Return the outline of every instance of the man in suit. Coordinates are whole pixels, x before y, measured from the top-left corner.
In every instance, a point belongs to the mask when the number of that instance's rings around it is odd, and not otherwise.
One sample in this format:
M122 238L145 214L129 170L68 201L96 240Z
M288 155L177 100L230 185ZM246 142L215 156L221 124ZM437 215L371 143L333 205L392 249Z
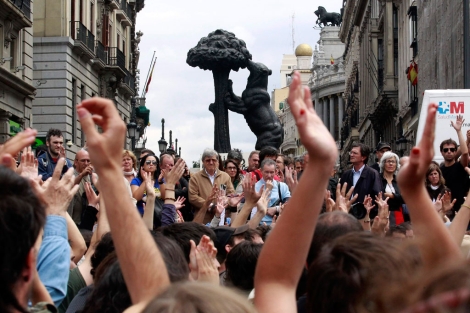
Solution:
M361 219L365 218L367 213L363 205L364 198L369 194L375 201L375 197L382 189L382 184L379 175L379 173L367 165L370 152L370 148L366 145L361 143L357 143L352 145L350 153L350 161L353 165L352 169L345 171L341 177L341 184L347 183L347 190L354 186L354 194L358 194L358 197L350 210L350 214L354 215L356 218Z

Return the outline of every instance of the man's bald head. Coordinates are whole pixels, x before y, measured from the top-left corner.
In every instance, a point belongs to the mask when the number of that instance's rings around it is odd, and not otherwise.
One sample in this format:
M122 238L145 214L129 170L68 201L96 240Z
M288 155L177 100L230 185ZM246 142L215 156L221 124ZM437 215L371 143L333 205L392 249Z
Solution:
M87 166L91 164L91 163L88 151L87 151L83 149L78 151L75 157L74 166L74 167L78 173L81 173Z

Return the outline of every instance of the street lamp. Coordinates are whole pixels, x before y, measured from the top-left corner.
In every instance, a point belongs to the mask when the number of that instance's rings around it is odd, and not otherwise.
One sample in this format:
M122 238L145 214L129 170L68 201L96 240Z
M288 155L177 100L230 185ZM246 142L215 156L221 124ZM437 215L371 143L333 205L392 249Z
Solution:
M181 157L181 147L179 147L179 157Z
M138 127L136 123L132 121L127 124L127 126L128 138L131 139L131 150L134 151L135 147L135 139L136 141Z
M406 152L407 148L407 143L409 142L403 135L397 140L396 141L397 147L401 154L402 157L403 155L405 150Z
M177 154L178 150L178 140L176 137L175 142L175 151Z
M172 134L172 130L170 130L169 135L169 146L167 150L167 151L169 154L173 155L175 154L175 150L173 149Z
M159 151L163 154L165 151L167 146L167 142L165 141L164 134L164 126L165 120L163 119L161 120L162 126L162 136L161 138L158 142L159 147Z

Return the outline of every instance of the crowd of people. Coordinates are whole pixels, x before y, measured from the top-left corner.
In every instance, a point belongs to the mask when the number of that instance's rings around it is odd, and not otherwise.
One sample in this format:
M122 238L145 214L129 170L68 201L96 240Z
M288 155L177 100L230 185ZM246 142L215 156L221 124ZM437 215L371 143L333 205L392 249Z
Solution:
M470 310L470 268L466 260L469 251L466 234L470 218L468 151L470 143L470 131L464 136L462 132L463 119L460 115L452 123L458 143L452 139L441 142L442 165L435 162L433 148L437 105L430 105L422 139L408 156L400 158L386 142L380 142L375 149L375 163L368 160L373 155L367 145L355 142L350 149L350 167L339 174L337 145L315 112L309 90L301 86L300 74L294 73L288 99L306 154L292 159L271 146L251 152L245 166L241 150L229 151L225 162L214 149L204 149L202 156L202 170L191 174L183 159L170 153L158 154L144 149L138 157L131 151L122 149L126 128L113 103L101 98L87 99L77 106L77 114L87 139L87 146L77 152L73 162L66 160L62 133L55 128L48 131L45 150L35 153L30 148L38 132L28 128L0 146L0 243L5 250L0 257L0 312L260 312L466 312Z

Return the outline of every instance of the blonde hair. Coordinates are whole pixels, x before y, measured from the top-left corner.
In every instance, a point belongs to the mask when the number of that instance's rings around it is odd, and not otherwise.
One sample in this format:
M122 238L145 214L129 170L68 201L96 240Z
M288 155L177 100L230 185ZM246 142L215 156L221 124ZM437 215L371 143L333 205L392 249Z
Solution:
M135 155L132 151L124 149L123 152L122 157L128 156L132 159L133 163L133 169L136 170L137 170L137 159Z
M248 299L241 296L231 289L207 283L195 282L185 282L181 283L172 284L168 289L149 303L142 313L196 313L200 312L209 313L217 313L221 312L228 313L256 313L255 309Z

